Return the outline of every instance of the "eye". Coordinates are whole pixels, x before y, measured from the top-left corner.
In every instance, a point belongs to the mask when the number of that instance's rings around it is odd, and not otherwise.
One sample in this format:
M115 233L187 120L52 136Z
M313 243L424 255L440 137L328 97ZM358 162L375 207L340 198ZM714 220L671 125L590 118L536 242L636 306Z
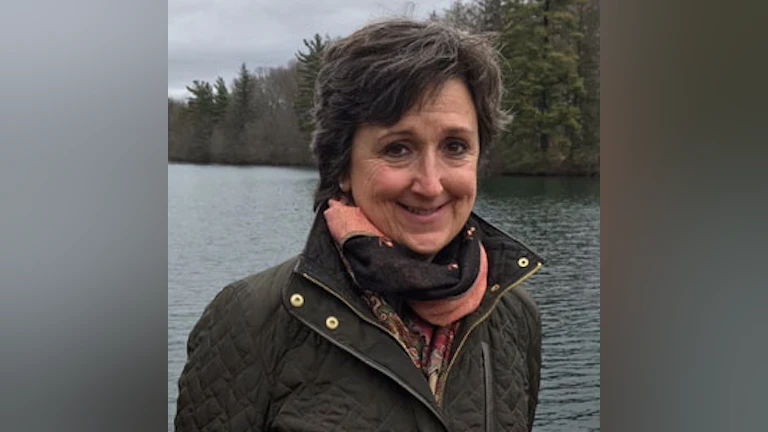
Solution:
M396 158L401 158L410 154L410 148L402 142L394 142L389 144L384 148L382 152L385 157Z
M455 157L459 157L464 155L469 151L469 146L465 141L455 139L451 139L444 144L444 148L446 152L449 156Z

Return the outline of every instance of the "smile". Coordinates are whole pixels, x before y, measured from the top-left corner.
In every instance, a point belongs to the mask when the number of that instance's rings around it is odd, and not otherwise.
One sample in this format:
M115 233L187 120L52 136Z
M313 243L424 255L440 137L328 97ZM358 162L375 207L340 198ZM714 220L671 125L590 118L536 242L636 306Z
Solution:
M443 206L443 205L435 207L429 208L422 208L412 207L397 203L402 207L410 213L423 216L430 215L440 210Z

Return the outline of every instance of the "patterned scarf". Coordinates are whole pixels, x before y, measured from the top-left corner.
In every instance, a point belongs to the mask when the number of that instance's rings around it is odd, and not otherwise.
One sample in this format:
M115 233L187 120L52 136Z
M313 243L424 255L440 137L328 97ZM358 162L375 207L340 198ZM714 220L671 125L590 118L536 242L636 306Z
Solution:
M443 377L450 360L450 354L453 342L460 325L460 321L456 321L448 326L434 326L417 315L406 310L405 313L398 314L390 304L384 300L381 296L370 291L363 291L363 297L380 323L386 327L407 349L408 354L415 367L421 370L427 380L429 386L439 403L441 399L444 386Z
M376 317L407 349L408 354L416 367L422 370L433 393L439 402L442 395L444 373L447 367L452 344L462 318L477 308L486 290L487 260L484 248L474 235L476 228L467 225L459 235L430 261L424 261L407 249L388 238L372 225L359 208L347 205L341 201L331 200L324 216L348 272L361 291L364 299ZM397 313L384 297L404 299L408 306Z
M477 228L467 224L463 230L430 261L422 259L404 246L394 242L378 230L365 216L359 208L331 199L324 215L331 234L335 240L343 261L354 282L362 289L386 296L394 296L406 300L411 308L423 319L437 326L446 326L466 316L478 307L486 290L487 276L487 259L483 246L474 234Z

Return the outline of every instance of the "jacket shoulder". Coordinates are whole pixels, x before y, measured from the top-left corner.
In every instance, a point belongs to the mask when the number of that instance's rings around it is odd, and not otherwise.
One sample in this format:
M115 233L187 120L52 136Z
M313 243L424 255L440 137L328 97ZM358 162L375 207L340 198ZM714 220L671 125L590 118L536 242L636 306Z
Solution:
M294 276L294 270L298 261L298 255L279 264L260 272L246 277L237 282L234 288L238 302L246 312L246 316L249 326L259 328L268 320L274 320L276 317L275 313L282 307L281 298L281 292Z
M218 326L239 326L245 324L248 328L257 330L265 325L270 319L274 319L281 305L280 296L281 288L291 279L298 257L293 257L280 264L230 283L217 293L204 310L197 324L191 333L189 351L193 350L194 335L204 330L205 327Z
M179 393L175 421L176 430L190 432L213 429L229 429L235 425L248 424L251 429L262 430L267 417L271 393L274 386L272 373L285 349L285 341L292 338L286 325L288 314L281 310L280 289L290 281L296 261L296 256L278 265L227 285L209 303L189 335L187 346L187 361L178 382Z
M506 296L508 300L514 299L515 301L519 301L528 315L536 324L540 324L540 313L536 302L523 285L522 284L511 290L511 296Z

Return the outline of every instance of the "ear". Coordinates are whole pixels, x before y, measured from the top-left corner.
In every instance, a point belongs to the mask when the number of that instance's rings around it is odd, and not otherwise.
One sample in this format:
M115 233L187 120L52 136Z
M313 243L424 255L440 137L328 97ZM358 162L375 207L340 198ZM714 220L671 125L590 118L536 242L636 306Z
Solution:
M340 180L339 185L341 191L345 193L349 193L351 189L351 184L350 180L348 176L346 176Z

